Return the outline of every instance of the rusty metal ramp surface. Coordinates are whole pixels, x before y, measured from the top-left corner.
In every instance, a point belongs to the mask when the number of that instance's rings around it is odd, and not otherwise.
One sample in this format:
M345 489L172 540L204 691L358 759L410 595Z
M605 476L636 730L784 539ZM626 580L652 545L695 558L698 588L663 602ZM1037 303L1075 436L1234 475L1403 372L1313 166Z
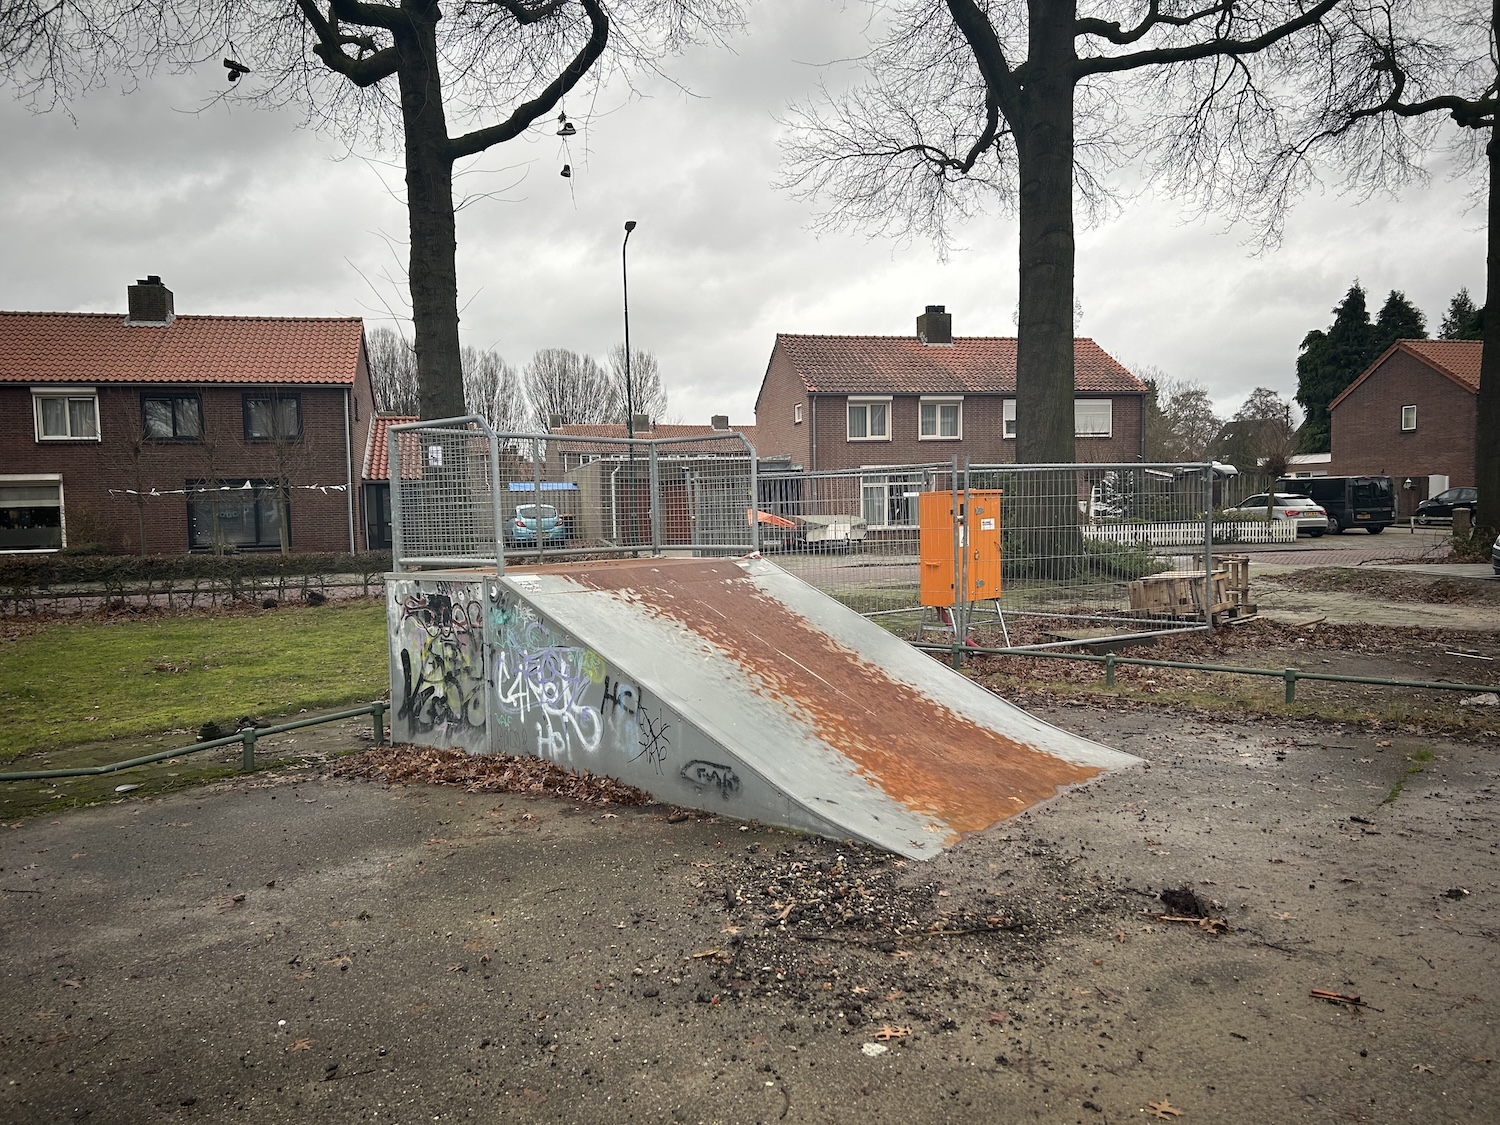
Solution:
M1003 701L766 560L657 558L508 570L503 577L462 574L403 576L391 593L394 735L419 743L465 745L476 752L536 753L565 766L612 775L670 802L841 838L854 837L915 859L933 856L967 832L983 829L1105 771L1135 764L1138 759L1065 732ZM484 616L485 727L433 723L423 732L420 708L411 709L413 655L398 652L397 622L445 605L465 624ZM422 632L431 636L434 615L429 613Z

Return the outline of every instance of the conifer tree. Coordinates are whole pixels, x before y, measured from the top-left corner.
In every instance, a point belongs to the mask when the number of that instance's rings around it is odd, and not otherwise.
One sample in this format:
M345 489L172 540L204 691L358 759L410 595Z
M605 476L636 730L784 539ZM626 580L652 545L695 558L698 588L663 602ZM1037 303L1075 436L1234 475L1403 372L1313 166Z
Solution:
M1357 279L1334 311L1334 321L1327 332L1315 329L1304 338L1297 364L1298 386L1296 397L1306 416L1299 434L1300 452L1328 452L1332 449L1328 404L1353 382L1377 354L1375 328L1370 321L1365 292Z
M1445 340L1470 340L1483 339L1483 310L1476 307L1466 287L1461 289L1451 300L1440 329L1439 338Z
M1403 339L1427 339L1425 316L1409 302L1404 292L1392 289L1378 316L1374 328L1374 355L1378 356L1396 341Z

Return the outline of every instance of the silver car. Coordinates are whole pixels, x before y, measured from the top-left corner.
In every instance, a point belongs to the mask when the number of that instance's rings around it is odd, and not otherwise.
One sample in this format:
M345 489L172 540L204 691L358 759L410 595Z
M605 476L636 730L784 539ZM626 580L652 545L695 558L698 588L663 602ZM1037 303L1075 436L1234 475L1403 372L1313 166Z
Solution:
M1298 534L1305 533L1314 537L1322 536L1329 528L1329 519L1325 509L1307 497L1287 494L1275 494L1271 509L1273 519L1296 521ZM1225 514L1232 518L1249 519L1258 516L1264 518L1268 505L1268 494L1259 494L1246 498L1234 507L1226 510Z

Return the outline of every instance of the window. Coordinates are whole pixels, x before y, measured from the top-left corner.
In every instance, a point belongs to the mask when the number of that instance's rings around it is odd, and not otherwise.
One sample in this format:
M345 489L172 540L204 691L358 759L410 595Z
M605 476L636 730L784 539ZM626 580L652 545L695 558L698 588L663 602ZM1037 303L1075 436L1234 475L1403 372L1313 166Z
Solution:
M197 394L149 394L142 397L143 420L143 432L146 439L154 441L198 441L203 435L201 404Z
M99 440L97 396L92 388L82 388L75 390L34 389L33 394L36 434L37 441L70 440Z
M962 435L962 399L924 399L919 403L919 439L926 440L960 439Z
M890 398L875 400L848 400L848 440L889 441L889 420Z
M1016 435L1016 399L1005 399L1002 404L1003 426L1003 437L1007 439L1014 439Z
M244 431L246 441L300 441L302 434L299 395L273 392L244 395Z
M1109 437L1112 433L1112 401L1108 399L1076 399L1075 404L1075 437Z
M803 405L799 403L794 405L794 424L799 425L803 423Z
M918 497L922 488L922 474L895 473L863 476L861 480L862 496L862 513L869 528L913 527L917 525Z
M189 546L196 549L208 549L280 547L283 504L287 502L287 493L281 482L266 480L239 480L189 481L188 518Z
M1416 405L1407 405L1401 407L1401 416L1400 427L1402 432L1411 432L1417 430L1417 409Z
M0 551L32 551L57 550L63 546L62 495L61 477L53 475L29 478L12 476L0 476Z

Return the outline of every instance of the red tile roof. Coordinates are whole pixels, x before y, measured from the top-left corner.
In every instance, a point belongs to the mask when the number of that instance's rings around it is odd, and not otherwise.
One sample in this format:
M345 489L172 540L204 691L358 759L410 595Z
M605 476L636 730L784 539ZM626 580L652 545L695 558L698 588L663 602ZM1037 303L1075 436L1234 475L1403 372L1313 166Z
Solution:
M51 383L353 385L364 327L360 318L285 318L209 316L179 316L169 325L127 325L122 314L0 312L0 383Z
M727 430L718 430L708 425L658 424L647 430L635 430L636 439L665 439L672 438L713 437L732 432L740 433L754 446L756 430L754 426L732 426ZM587 425L571 424L554 428L551 432L563 436L604 439L623 439L628 436L624 423ZM682 442L664 447L666 453L702 452L710 449L723 450L723 443ZM588 444L565 442L565 452L596 452Z
M778 334L775 345L792 363L808 392L842 394L877 393L1014 393L1016 385L1016 339L1008 337L956 337L951 345L927 345L915 336L844 336ZM1075 390L1103 394L1144 394L1145 385L1090 338L1075 339Z
M1398 346L1410 352L1477 392L1480 380L1480 371L1483 349L1483 341L1473 340L1398 340Z
M387 433L388 426L415 422L419 420L416 416L389 416L377 415L372 421L364 462L364 470L361 479L373 481L386 481L390 480Z
M1375 360L1360 376L1329 403L1329 409L1333 409L1373 374L1375 370L1397 351L1405 351L1446 377L1473 393L1478 393L1484 341L1462 340L1398 340Z

